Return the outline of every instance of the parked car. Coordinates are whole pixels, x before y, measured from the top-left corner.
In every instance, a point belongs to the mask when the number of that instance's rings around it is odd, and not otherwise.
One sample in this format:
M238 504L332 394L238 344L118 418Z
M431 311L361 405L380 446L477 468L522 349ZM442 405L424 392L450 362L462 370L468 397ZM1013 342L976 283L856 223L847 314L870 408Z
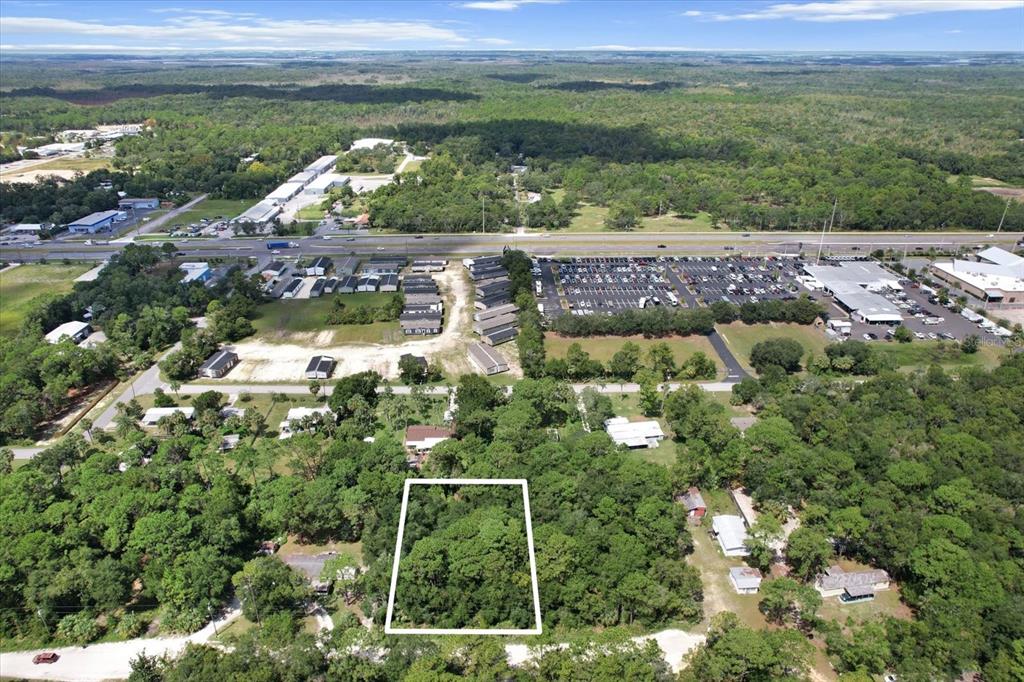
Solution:
M32 660L34 664L51 664L57 662L59 659L59 655L55 652L43 652L34 656Z

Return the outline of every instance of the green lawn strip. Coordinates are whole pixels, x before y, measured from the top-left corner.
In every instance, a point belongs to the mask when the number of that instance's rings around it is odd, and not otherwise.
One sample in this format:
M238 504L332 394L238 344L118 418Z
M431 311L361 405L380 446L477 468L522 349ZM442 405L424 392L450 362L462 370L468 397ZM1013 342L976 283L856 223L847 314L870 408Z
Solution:
M81 157L77 158L71 158L57 159L33 166L27 170L35 171L42 170L61 170L80 171L84 173L104 168L111 168L113 159L109 157L98 157L88 158Z
M33 299L44 294L63 294L72 290L75 278L93 268L90 264L65 265L61 264L24 264L0 273L0 336L12 336L17 333L27 313L31 310Z
M958 351L954 345L944 341L915 341L903 344L897 342L872 344L875 351L892 359L896 367L910 371L926 368L933 364L938 364L942 367L952 369L971 366L990 369L996 367L1007 352L1004 347L983 343L975 354L966 354Z
M334 332L333 343L392 343L401 341L404 336L397 321L375 323L364 325L351 325L331 326L327 324L327 316L333 308L333 294L317 298L273 301L260 306L253 323L257 335L267 341L288 343L290 333L318 332L328 330ZM391 293L363 293L338 295L347 308L371 305L382 305L390 299Z
M725 339L733 354L743 367L749 371L753 371L749 363L750 353L756 343L770 338L784 338L796 340L805 348L804 365L812 354L816 356L822 354L829 341L823 332L811 326L791 323L774 323L747 325L741 322L734 322L726 325L715 325L718 331Z

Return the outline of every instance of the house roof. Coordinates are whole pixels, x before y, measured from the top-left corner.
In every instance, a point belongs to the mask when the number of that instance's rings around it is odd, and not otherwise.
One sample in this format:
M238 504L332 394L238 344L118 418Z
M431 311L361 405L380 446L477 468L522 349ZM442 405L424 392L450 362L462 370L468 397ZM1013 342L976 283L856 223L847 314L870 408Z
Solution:
M406 360L407 358L411 358L417 362L420 366L425 367L428 365L427 359L425 357L416 355L409 353L401 355L400 360Z
M683 504L686 509L690 511L697 509L706 509L706 504L698 488L692 486L688 491L679 497L679 501Z
M508 366L502 355L496 351L480 343L474 343L469 346L468 351L471 357L480 367L486 371L506 371Z
M165 417L169 416L176 413L181 413L188 419L192 419L195 409L192 407L155 407L147 409L142 419L143 423L154 423Z
M273 272L278 273L282 272L287 268L283 262L275 260L270 262L263 270L263 272Z
M311 358L305 370L307 373L315 371L320 372L328 372L334 367L335 363L334 359L332 357L323 355L318 355Z
M228 350L218 350L207 359L200 367L200 371L207 370L212 370L217 371L232 364L238 360L237 354Z
M624 417L615 417L605 421L605 430L615 443L628 445L632 447L646 445L649 438L664 438L664 433L659 423L654 420L648 420L632 422Z
M732 580L738 589L755 589L759 587L763 577L759 569L743 566L741 567L731 567L729 571Z
M83 321L70 321L60 325L45 335L45 340L51 343L59 343L65 337L72 338L90 326Z
M406 428L405 439L406 442L421 442L430 439L444 439L449 438L453 435L453 431L447 427L428 425L413 425Z
M825 590L846 589L864 587L872 587L877 584L889 582L890 578L887 572L881 569L871 569L859 571L846 571L839 566L830 566L823 574L818 577L818 585Z
M71 223L71 225L82 225L91 226L112 219L119 214L117 210L108 210L106 211L95 212L78 219Z
M716 535L718 535L723 546L729 549L738 549L745 548L745 543L748 537L745 525L741 517L733 515L719 515L712 518L712 527Z

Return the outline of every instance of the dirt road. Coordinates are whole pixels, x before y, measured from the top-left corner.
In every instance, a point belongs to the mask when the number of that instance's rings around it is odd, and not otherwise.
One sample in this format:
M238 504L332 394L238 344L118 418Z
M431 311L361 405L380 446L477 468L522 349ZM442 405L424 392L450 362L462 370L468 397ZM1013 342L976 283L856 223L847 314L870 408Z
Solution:
M404 354L411 353L425 356L432 361L439 362L454 374L469 371L465 348L471 340L471 311L469 305L469 287L460 268L452 267L434 277L450 306L447 324L440 334L434 337L418 338L394 345L357 343L333 345L333 331L292 334L297 343L273 343L259 339L237 343L234 348L240 359L239 365L233 370L230 377L233 381L263 383L303 380L305 366L313 355L323 354L331 356L337 361L336 376L343 376L373 369L386 378L397 378L399 358Z

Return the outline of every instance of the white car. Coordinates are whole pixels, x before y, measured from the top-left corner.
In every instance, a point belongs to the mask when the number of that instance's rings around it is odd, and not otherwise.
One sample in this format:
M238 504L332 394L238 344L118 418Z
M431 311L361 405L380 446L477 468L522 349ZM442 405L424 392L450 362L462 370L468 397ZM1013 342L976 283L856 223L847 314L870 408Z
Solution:
M282 251L278 250L274 250L270 253L272 253L272 255L280 255Z
M927 335L929 339L934 340L938 340L938 338L939 338L937 334L933 332L931 332Z
M920 340L927 338L924 332L914 332L915 339L916 338Z

